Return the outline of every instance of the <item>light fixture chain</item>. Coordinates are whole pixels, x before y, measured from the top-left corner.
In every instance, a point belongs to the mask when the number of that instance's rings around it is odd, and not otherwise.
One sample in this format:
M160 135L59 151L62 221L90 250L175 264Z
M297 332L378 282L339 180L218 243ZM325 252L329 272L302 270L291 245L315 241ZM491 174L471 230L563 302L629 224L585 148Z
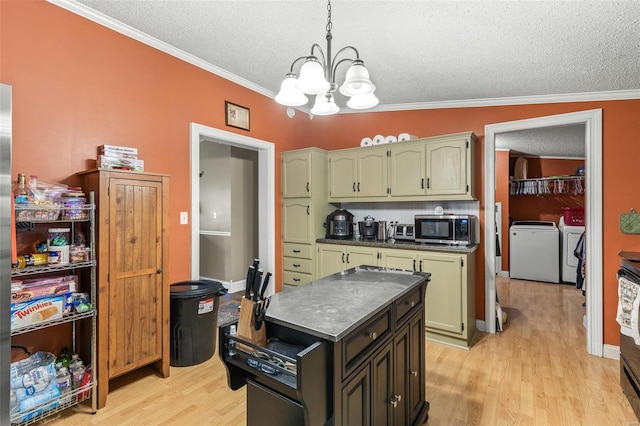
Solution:
M331 5L330 0L328 0L328 4L327 8L328 12L328 19L326 29L327 32L330 33L332 28L331 13Z

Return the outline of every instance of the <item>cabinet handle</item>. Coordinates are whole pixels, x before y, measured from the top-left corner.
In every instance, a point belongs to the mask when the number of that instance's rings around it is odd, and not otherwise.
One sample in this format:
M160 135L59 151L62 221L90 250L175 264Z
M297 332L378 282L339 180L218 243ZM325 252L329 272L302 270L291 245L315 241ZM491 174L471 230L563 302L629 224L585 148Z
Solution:
M431 188L430 187L430 178L427 178L427 189Z
M295 282L299 282L302 281L298 278L294 278L293 281Z
M390 402L390 403L395 409L397 406L397 401L395 399L391 399Z
M415 306L416 302L412 300L410 301L406 301L406 304L411 306L413 308Z
M417 377L418 376L418 372L416 371L410 371L410 375L414 377Z
M358 182L357 185L357 192L360 192L360 182Z
M422 272L423 272L422 269L422 260L420 260L419 263L419 271Z
M293 253L299 253L302 251L295 249L294 248Z
M421 180L421 189L424 189L425 188L424 184L425 182L423 177Z
M293 267L298 268L302 265L299 264L293 264Z
M401 395L394 395L395 400L398 402L400 402L402 398Z
M342 253L342 263L345 263L345 253Z
M306 184L306 191L309 192L310 192L310 185L308 181Z
M158 268L156 272L157 274L161 274L163 272L162 268Z
M349 253L347 253L346 260L347 265L349 262Z
M375 332L370 332L369 334L368 332L368 337L372 339L370 340L376 340L378 336L379 335Z
M356 184L357 183L353 182L353 192L356 192Z
M310 213L310 206L307 206L306 212L307 210L307 215L311 214Z
M416 271L416 261L414 258L413 263L413 270Z

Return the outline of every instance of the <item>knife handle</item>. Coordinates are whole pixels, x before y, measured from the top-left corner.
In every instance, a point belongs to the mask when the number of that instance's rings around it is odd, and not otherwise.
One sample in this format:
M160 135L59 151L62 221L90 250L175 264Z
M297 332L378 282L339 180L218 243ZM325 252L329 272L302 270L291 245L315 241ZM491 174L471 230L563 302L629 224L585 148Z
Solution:
M271 275L273 275L269 272L267 272L263 282L262 285L260 292L260 299L264 300L264 295L269 283Z

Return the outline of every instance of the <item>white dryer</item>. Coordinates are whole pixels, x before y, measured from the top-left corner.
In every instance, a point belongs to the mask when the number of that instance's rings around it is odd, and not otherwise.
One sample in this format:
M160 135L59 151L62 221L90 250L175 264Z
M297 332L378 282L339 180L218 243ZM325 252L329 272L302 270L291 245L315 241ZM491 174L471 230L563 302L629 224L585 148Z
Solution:
M585 230L585 226L565 225L563 216L560 217L559 227L561 238L562 263L561 265L562 281L576 284L578 259L574 255L574 250L578 243L581 236Z
M511 278L558 283L560 278L560 249L559 231L554 222L540 221L515 221L510 228L509 272Z

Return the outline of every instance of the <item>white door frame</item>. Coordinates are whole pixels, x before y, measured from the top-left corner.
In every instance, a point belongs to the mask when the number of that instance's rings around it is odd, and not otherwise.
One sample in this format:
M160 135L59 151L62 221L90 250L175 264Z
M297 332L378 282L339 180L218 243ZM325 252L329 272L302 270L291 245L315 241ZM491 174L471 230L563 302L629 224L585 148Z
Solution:
M213 142L255 151L258 153L258 255L260 260L273 275L267 293L272 293L276 283L275 258L275 145L270 142L194 123L190 123L191 188L191 280L200 280L200 198L199 194L200 146L200 142ZM231 292L239 289L231 288Z
M484 204L485 216L485 332L496 333L495 314L496 287L495 276L495 214L494 210L495 200L495 136L500 133L546 127L580 124L585 125L585 150L586 186L587 190L585 195L586 229L586 347L588 353L597 356L603 356L603 264L602 243L603 239L602 218L602 109L584 111L494 124L485 126L485 156L484 160L485 172Z

